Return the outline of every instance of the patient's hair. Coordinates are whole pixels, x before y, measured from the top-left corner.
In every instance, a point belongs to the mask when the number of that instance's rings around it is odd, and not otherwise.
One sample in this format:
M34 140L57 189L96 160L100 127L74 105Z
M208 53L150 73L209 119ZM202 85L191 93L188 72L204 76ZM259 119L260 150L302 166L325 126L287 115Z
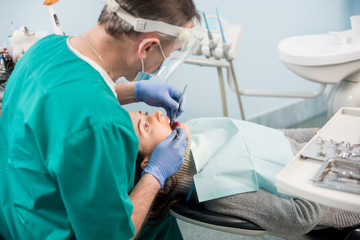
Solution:
M200 20L200 16L196 9L195 5L192 0L119 0L115 1L126 11L136 17L152 20L157 20L178 26L184 26L191 20L195 18L199 21ZM107 6L105 6L102 11L98 21L99 24L104 24L106 32L112 36L117 37L124 33L130 37L136 35L136 33L131 25L126 22L117 16L115 12L107 13ZM163 40L167 40L171 41L175 39L173 37L161 34L163 36Z
M180 199L171 196L171 194L176 185L176 177L172 176L165 181L163 189L160 190L155 198L152 206L148 215L148 219L151 221L160 221L164 219L168 216L169 208ZM140 179L143 170L141 168L141 163L144 159L145 158L145 154L144 154L139 151L137 157L136 161L135 178L134 184L135 186Z

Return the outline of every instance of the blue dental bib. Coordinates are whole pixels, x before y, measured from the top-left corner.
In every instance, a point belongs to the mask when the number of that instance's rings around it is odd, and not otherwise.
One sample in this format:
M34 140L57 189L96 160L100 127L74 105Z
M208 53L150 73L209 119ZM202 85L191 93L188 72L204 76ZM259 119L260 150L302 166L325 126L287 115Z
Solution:
M277 192L274 182L276 175L291 161L294 156L291 150L290 144L282 132L278 130L249 122L227 118L202 118L193 120L186 123L190 128L192 143L191 147L197 171L194 180L198 198L200 202L223 197L235 194L256 191L261 188L282 197L291 197Z

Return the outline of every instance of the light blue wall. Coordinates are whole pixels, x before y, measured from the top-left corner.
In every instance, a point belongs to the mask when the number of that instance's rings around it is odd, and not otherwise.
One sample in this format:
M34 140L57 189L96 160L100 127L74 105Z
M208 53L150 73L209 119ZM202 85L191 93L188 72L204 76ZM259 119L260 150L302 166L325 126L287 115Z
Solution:
M281 63L277 56L277 43L284 38L296 35L326 33L330 31L338 31L350 28L349 18L352 14L353 2L341 0L303 0L299 1L279 0L270 1L260 0L239 0L235 1L225 0L219 1L197 0L198 8L204 11L208 14L215 13L215 8L219 8L220 15L225 17L230 23L240 24L244 27L242 42L238 59L234 63L240 88L253 89L295 91L312 91L318 88L316 84L302 79L291 72ZM181 82L191 82L188 92L188 110L186 114L193 116L218 116L222 114L217 78L215 69L203 68L188 66L183 66L172 80L182 86ZM260 114L283 107L299 100L295 99L255 97L243 97L243 103L246 117L251 118ZM235 94L227 87L228 101L232 103L229 113L231 117L240 118Z
M240 87L248 89L297 91L312 91L318 88L316 84L302 79L285 68L276 55L276 47L278 42L284 38L296 35L326 33L330 31L340 31L350 28L349 16L360 14L360 5L358 0L251 0L195 0L199 10L204 12L208 15L214 14L217 6L221 16L234 24L241 24L244 30L238 59L234 61L237 76ZM196 117L218 116L222 115L218 80L216 70L211 68L186 65L182 65L169 82L181 88L188 83L187 96L187 111L180 120L184 121ZM1 11L0 18L0 43L7 42L7 37L11 30L10 21L13 21L15 26L26 26L33 31L44 30L51 32L51 24L47 7L42 5L43 0L32 1L24 0L0 0ZM100 0L94 1L76 0L78 1L62 0L54 5L64 31L69 35L77 35L89 29L95 24L103 4ZM299 101L298 99L252 97L243 97L243 101L246 117L251 118ZM227 87L230 117L241 118L237 104L235 94ZM127 108L130 110L136 110L145 106L137 104Z
M352 0L353 9L352 14L353 15L360 15L360 1L358 0Z

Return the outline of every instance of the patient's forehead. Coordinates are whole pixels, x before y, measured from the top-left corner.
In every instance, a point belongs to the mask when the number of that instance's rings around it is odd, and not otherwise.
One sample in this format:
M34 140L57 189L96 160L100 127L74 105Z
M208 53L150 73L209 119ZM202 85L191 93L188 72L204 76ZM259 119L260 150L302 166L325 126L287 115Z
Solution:
M129 112L130 117L131 119L138 118L140 117L140 113L138 112Z
M133 127L137 135L139 134L137 127L138 124L140 119L141 119L141 114L138 112L129 112L130 117L133 125Z
M143 113L140 111L136 112L129 112L130 117L133 122L135 121L135 122L142 118L146 116L148 114Z

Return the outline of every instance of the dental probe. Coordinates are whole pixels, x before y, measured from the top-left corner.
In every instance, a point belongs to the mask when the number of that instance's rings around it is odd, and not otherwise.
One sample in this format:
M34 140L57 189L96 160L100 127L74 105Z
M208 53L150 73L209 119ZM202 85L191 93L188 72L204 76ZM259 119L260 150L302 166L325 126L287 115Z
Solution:
M185 91L187 87L187 84L186 84L183 91L179 101L179 107L177 108L171 121L170 124L171 126L173 124L176 117L176 115L180 107L180 105L182 101Z

